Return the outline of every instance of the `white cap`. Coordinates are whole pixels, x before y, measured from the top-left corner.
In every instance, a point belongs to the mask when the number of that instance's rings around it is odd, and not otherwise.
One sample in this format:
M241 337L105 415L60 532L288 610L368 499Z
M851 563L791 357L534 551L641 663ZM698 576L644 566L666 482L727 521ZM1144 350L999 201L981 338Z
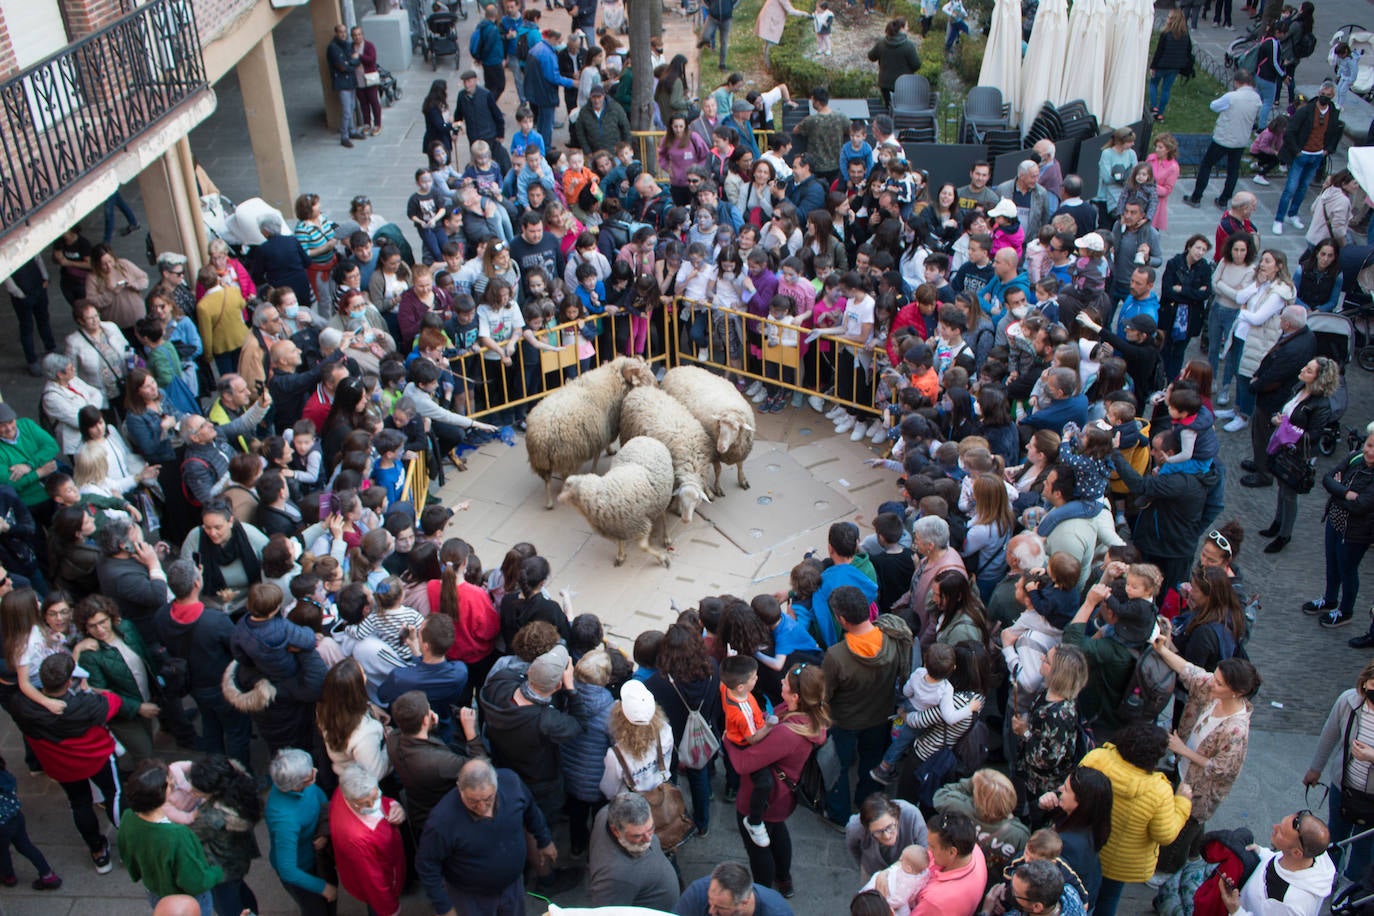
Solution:
M1018 210L1014 202L1010 199L1006 198L1002 198L998 203L988 214L989 217L997 217L1014 218L1018 216Z
M1103 239L1099 234L1090 232L1084 236L1076 239L1074 245L1078 248L1085 248L1092 251L1101 252L1105 251L1105 245Z

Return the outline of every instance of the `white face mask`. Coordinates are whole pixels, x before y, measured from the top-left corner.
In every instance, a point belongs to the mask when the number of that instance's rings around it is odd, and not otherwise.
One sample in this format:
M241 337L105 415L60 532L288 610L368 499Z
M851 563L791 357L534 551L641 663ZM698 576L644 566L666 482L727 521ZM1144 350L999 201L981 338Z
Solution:
M358 813L364 817L371 817L380 815L381 811L381 801L379 797L374 803L368 806L358 809Z

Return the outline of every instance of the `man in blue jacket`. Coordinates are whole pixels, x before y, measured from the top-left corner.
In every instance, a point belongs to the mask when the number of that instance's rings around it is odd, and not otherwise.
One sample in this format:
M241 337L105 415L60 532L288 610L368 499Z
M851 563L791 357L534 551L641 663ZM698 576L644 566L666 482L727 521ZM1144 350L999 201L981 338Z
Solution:
M493 159L505 174L511 170L511 160L502 142L505 128L505 117L496 102L497 92L477 85L477 74L469 68L461 74L462 87L457 96L452 122L464 128L470 144L480 140L486 141L491 151ZM495 69L498 73L502 72L499 64Z
M1021 421L1021 426L1033 432L1038 429L1061 430L1065 424L1071 421L1082 427L1087 421L1087 397L1080 393L1075 393L1078 387L1078 376L1072 369L1060 367L1051 369L1045 379L1044 390L1049 402L1032 413ZM1022 433L1024 442L1030 435Z
M544 141L546 149L551 147L555 113L560 102L558 87L575 88L577 84L571 79L562 75L558 68L557 53L553 48L562 38L561 32L550 28L542 33L542 39L531 46L525 65L524 87L526 100L536 115L536 128Z
M813 595L809 610L798 605L796 617L798 623L817 637L817 641L827 648L839 642L844 634L829 603L830 596L838 587L849 586L857 588L870 603L876 600L878 593L877 583L852 563L858 551L859 533L857 526L847 522L838 522L829 528L827 550L832 564L822 572L820 589Z
M787 200L796 207L799 223L805 223L807 215L810 211L824 208L826 199L826 191L824 183L814 175L816 161L810 153L801 153L793 161L793 175L783 184L775 181L773 195L776 200Z
M1006 314L1005 299L1008 290L1019 289L1030 299L1030 285L1027 273L1019 269L1015 249L1003 248L998 250L993 259L993 278L978 291L979 302L984 312L999 323Z
M469 51L474 61L480 65L486 90L495 98L499 98L506 88L505 65L506 49L500 24L500 12L495 4L489 4L485 9L483 20L474 31L470 39ZM509 169L508 163L502 170Z

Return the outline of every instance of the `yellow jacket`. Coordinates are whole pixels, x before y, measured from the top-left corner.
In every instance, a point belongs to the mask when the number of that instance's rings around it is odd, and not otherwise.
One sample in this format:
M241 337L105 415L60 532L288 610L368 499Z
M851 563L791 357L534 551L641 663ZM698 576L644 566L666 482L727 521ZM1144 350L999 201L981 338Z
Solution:
M230 353L240 348L249 332L243 317L245 302L242 295L236 288L221 286L206 293L198 302L196 308L197 322L207 360L223 353Z
M1148 880L1154 873L1160 846L1169 844L1176 838L1191 812L1191 801L1175 795L1167 778L1160 772L1147 772L1125 761L1112 743L1108 743L1084 756L1082 765L1099 770L1111 781L1113 792L1110 839L1099 853L1103 876L1126 883L1139 883Z

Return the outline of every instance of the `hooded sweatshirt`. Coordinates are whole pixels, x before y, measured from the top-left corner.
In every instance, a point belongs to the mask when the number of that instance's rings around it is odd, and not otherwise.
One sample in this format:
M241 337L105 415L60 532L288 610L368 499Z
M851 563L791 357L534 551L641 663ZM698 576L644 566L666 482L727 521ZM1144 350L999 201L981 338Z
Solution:
M489 677L480 694L481 711L495 764L513 769L530 788L537 800L561 794L563 776L560 755L551 745L561 745L581 733L582 727L575 718L549 704L518 705L512 697L525 678L522 673L504 672Z
M890 716L893 706L893 692L904 667L893 642L875 628L852 639L848 636L827 649L822 666L833 720L836 727L853 730L860 730L883 724ZM872 647L872 632L880 634L875 652Z
M229 617L218 609L206 609L201 602L182 604L175 602L155 614L154 625L159 639L173 656L186 660L188 664L189 687L192 691L219 688L223 672L233 658L231 644L235 628Z

